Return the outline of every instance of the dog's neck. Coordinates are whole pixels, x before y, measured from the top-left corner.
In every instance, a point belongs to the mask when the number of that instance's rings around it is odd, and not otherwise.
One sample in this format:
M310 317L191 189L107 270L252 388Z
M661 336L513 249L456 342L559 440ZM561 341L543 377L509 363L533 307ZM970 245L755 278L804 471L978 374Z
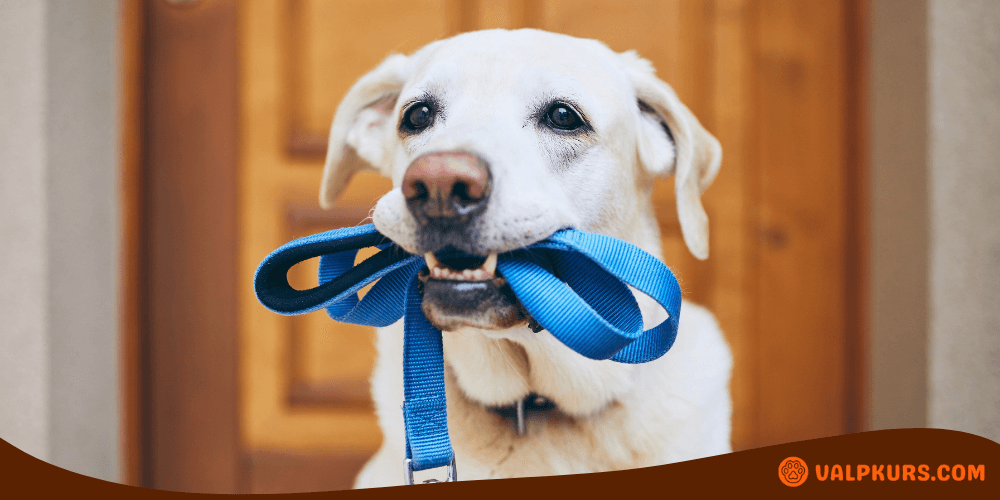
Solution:
M531 394L538 394L550 400L569 416L584 417L600 410L632 387L633 366L609 361L596 361L588 359L571 350L546 332L535 333L525 327L498 332L486 332L475 330L462 330L444 333L445 357L456 385L467 398L487 407L511 406Z

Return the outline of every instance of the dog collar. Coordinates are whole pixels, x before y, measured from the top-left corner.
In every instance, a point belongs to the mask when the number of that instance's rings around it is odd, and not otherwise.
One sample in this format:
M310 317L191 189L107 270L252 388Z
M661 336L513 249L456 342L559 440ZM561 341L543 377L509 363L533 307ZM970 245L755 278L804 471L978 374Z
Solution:
M525 435L527 431L526 425L526 421L529 414L550 414L557 411L557 405L549 399L539 395L532 393L512 404L504 406L487 407L488 409L505 418L513 419L515 429L519 435Z
M448 434L441 332L423 315L417 275L424 266L424 258L404 251L369 225L334 230L298 239L279 247L262 261L253 280L258 300L271 311L284 315L302 314L323 308L336 321L379 327L389 326L404 317L404 394L403 409L406 434L406 484L413 484L413 471L449 466L447 482L457 480L455 457ZM634 245L611 237L566 228L528 247L498 255L497 267L522 305L542 327L571 349L589 358L627 363L644 363L658 358L668 351L676 337L682 296L674 275L662 262ZM294 264L320 256L319 287L300 291L289 286L286 273ZM638 304L627 284L656 300L668 312L668 319L644 332ZM377 246L381 251L354 267L353 263L358 249ZM372 288L360 301L356 292L374 282Z

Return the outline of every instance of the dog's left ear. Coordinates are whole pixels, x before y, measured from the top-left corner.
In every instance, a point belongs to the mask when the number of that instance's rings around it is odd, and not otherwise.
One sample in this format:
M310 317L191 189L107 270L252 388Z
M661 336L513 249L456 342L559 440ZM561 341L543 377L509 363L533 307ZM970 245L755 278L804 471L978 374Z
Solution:
M387 176L390 168L387 142L388 134L392 134L395 123L393 113L398 96L409 72L408 57L403 55L395 54L385 59L380 65L358 80L348 92L339 105L332 123L319 200L322 207L328 209L332 207L352 176L360 170L373 170Z
M718 140L707 131L685 105L678 98L670 86L656 77L652 64L630 51L620 54L627 67L636 92L640 114L638 145L639 158L648 172L654 175L675 174L675 190L679 220L686 244L694 256L703 260L708 257L708 219L700 199L701 194L711 183L719 170L722 152Z

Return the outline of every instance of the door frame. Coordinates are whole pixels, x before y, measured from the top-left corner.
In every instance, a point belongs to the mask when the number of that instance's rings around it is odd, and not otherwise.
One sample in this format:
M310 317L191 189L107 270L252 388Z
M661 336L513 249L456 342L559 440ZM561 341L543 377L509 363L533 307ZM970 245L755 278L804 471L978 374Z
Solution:
M238 154L238 71L237 3L233 0L206 0L199 2L170 2L163 0L124 0L120 1L121 166L120 275L121 451L121 481L129 485L180 491L238 493L242 480L238 421L236 285ZM224 112L199 114L199 110L222 106ZM194 51L184 43L205 42Z

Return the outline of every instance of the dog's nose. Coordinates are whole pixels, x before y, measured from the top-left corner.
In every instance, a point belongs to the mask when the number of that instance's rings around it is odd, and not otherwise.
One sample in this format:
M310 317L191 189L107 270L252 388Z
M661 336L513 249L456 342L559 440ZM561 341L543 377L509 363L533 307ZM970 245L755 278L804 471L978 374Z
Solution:
M412 162L404 175L401 188L412 214L423 224L450 225L464 223L485 209L491 188L490 172L484 160L472 154L461 152L437 152L421 155Z

